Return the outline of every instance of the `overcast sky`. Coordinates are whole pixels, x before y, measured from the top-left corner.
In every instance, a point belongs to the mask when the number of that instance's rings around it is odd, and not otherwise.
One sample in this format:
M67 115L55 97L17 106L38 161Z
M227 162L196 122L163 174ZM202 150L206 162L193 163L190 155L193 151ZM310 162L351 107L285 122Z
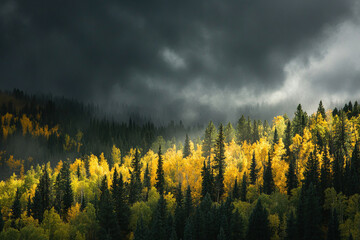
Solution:
M170 0L147 1L127 0L3 0L0 4L0 89L19 88L30 93L50 93L98 103L109 111L123 112L121 105L147 116L164 121L181 119L187 124L211 120L237 120L242 114L261 119L270 119L276 115L287 113L291 118L299 102L310 113L317 109L318 102L322 99L326 108L360 99L360 5L358 0L184 0L180 1Z

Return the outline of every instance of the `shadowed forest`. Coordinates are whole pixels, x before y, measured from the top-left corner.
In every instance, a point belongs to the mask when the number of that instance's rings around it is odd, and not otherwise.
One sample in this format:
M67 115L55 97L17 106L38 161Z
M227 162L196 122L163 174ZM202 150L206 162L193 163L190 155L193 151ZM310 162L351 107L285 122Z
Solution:
M73 100L49 96L29 95L17 89L12 92L0 92L0 209L0 239L63 239L80 240L84 239L185 240L196 240L315 239L360 239L360 155L359 150L360 128L360 105L356 102L351 102L334 109L326 109L321 101L316 112L306 114L300 103L292 114L275 116L271 122L256 120L243 115L234 123L215 123L211 121L206 125L186 126L179 120L161 126L135 114L128 122L120 122L102 113L98 107Z

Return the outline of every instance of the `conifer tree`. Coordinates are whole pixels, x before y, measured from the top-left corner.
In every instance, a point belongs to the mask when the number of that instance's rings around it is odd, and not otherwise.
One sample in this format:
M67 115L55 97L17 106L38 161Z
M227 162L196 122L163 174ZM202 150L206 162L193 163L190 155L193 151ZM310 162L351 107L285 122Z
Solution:
M223 227L220 227L220 229L219 233L217 237L217 240L226 240L227 239L225 235L225 233Z
M326 119L325 108L323 106L322 100L321 102L320 100L317 112L317 115L321 114L321 115L324 120Z
M243 218L240 214L238 210L237 208L232 216L230 229L231 235L231 240L244 240L245 227L245 223Z
M113 194L114 209L115 209L116 218L118 225L120 228L120 234L123 238L127 235L129 231L128 226L130 215L130 209L126 201L126 192L123 180L122 174L120 174L119 178L115 183L113 178L113 189L115 189L115 191Z
M276 127L275 126L273 141L273 146L276 144L278 144L279 140L278 132Z
M349 188L349 192L348 190L349 195L354 195L352 194L360 193L360 188L359 184L360 180L360 159L359 155L358 142L356 142L355 145L354 149L352 153L350 168L350 172L347 177L349 178L348 185L347 185Z
M146 194L146 198L145 200L149 199L148 198L148 192L149 192L151 188L150 173L148 164L147 162L146 168L144 173L144 177L143 184L144 186L147 190Z
M158 159L158 164L156 174L156 182L155 186L157 190L160 194L161 196L164 192L164 187L165 181L164 176L163 163L161 149L161 145L159 146Z
M137 221L137 223L136 228L134 234L134 240L147 240L148 238L148 231L145 224L144 223L142 217Z
M242 115L240 119L238 121L236 128L236 139L238 144L239 144L244 141L245 141L246 127L246 121L244 116Z
M331 216L330 222L328 226L327 236L327 240L339 240L341 239L339 227L339 222L338 215L336 209L334 209Z
M29 195L27 203L26 212L27 210L27 217L30 217L31 215L31 209L32 207L30 195Z
M275 183L273 178L272 169L272 163L270 153L269 151L268 157L268 161L266 166L265 167L263 178L263 191L264 193L269 195L272 194L275 190Z
M307 123L307 115L302 109L302 108L301 104L299 104L295 113L295 115L292 124L293 130L293 134L291 135L296 136L294 135L298 134L301 136L303 135L303 131Z
M322 239L321 226L321 209L318 196L317 193L316 186L311 183L306 192L304 211L304 239L311 240L317 240Z
M285 240L292 240L297 239L297 235L296 220L293 211L291 211L289 216L287 220L286 229L286 235Z
M236 177L234 185L232 192L232 198L235 199L239 199L240 197L240 190L238 186L237 179Z
M270 226L269 225L268 214L267 210L263 207L260 199L258 199L257 203L250 216L247 234L247 240L269 240L271 236Z
M204 161L202 170L201 174L202 178L202 188L201 192L202 198L205 197L208 192L212 197L213 193L213 177L209 166L206 165L205 161Z
M304 186L306 190L312 183L315 186L319 186L319 164L318 160L316 156L316 148L313 153L312 151L309 156L308 160L305 167L304 176L304 183L303 188Z
M336 191L339 192L343 192L343 178L344 166L343 168L344 162L344 156L342 151L337 151L335 154L335 156L334 161L332 165L333 177L333 185Z
M210 160L210 157L212 153L212 148L213 148L215 144L216 134L216 128L212 121L210 121L205 131L205 133L203 145L203 155L205 158Z
M225 161L225 139L223 131L223 126L224 125L220 124L218 137L216 143L216 150L215 155L216 153L215 160L215 164L214 168L217 172L215 183L216 191L216 197L217 201L221 201L220 200L225 191L224 188L224 181Z
M296 175L295 162L295 158L294 160L291 156L290 161L290 162L287 174L286 175L286 184L287 194L290 195L291 195L291 190L295 188L297 188L298 184L298 180Z
M254 150L253 155L250 167L250 183L254 185L256 183L258 175L259 169L257 167L255 156L255 152Z
M151 238L153 239L162 240L166 240L167 233L166 232L166 216L167 218L166 211L166 202L163 195L161 194L159 199L157 205L156 209L153 215L151 231Z
M43 215L45 211L50 209L50 181L46 166L44 166L44 172L40 179L39 183L35 191L35 195L34 199L33 204L31 207L32 213L33 211L34 218L39 220L39 222L42 222Z
M185 198L185 203L184 207L185 217L186 219L189 218L189 217L192 213L193 209L193 205L191 193L190 185L188 185Z
M331 166L330 159L328 155L328 150L326 145L323 154L323 163L321 167L320 175L320 179L321 193L323 194L325 190L326 189L330 187L331 187L332 182L331 175Z
M228 123L225 128L224 133L225 137L225 141L226 143L230 143L234 138L235 140L235 131L231 123L232 122L228 122Z
M110 192L108 188L107 179L106 174L102 181L101 186L100 188L101 192L98 209L97 214L98 219L100 228L99 233L99 239L111 239L115 240L120 238L120 230L114 211L113 202L111 198Z
M131 165L133 169L133 171L130 171L131 176L130 179L130 184L129 199L129 203L132 204L139 200L142 188L141 183L141 177L140 179L141 171L140 160L139 153L138 149L135 149L135 155Z
M17 189L14 202L13 203L11 209L11 214L12 212L11 218L14 220L21 218L21 206L20 199L21 195L19 189Z
M188 157L191 153L190 146L190 140L188 136L188 134L186 134L186 135L183 151L183 158L184 158Z
M186 224L185 225L184 236L184 240L193 240L195 239L193 235L193 223L191 218L187 218Z
M178 239L183 239L183 236L185 228L185 221L184 202L183 196L181 188L181 184L180 182L176 192L176 206L174 216L174 220L176 235L180 238Z
M253 122L252 140L252 142L255 142L260 140L260 136L258 123L255 119Z
M2 213L2 208L0 205L0 233L1 233L4 227L4 221Z
M240 197L241 201L246 201L247 199L246 200L247 188L247 176L245 171L243 175L242 182L240 192Z

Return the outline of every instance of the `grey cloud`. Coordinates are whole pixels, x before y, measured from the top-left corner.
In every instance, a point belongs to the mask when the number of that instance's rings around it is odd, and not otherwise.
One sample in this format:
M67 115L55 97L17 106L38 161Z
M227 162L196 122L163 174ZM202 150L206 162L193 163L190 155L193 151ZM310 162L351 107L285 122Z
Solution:
M340 23L353 18L357 14L354 10L354 0L296 0L292 1L278 0L239 1L231 0L220 1L214 0L186 1L137 1L93 0L81 1L59 0L49 1L7 0L2 6L7 6L0 14L2 21L0 29L4 34L0 39L0 58L6 61L0 61L0 70L2 77L0 87L9 89L15 87L32 92L47 92L105 104L111 101L123 103L147 114L165 119L182 119L192 121L202 121L210 118L227 119L249 109L230 105L222 110L204 102L199 101L198 97L230 91L235 93L247 88L256 97L281 87L286 79L284 67L290 60L305 52L310 54L316 42L322 41L328 31L335 28ZM182 67L173 67L162 53L167 50L183 61ZM201 86L196 97L186 98L183 92L195 83ZM304 55L305 60L310 56Z

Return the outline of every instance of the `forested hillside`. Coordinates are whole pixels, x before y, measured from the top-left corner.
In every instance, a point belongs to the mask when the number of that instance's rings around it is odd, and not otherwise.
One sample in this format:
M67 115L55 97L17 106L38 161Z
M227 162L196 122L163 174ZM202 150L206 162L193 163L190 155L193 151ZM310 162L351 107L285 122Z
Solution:
M350 102L341 108L326 111L321 101L316 113L307 114L300 104L291 116L276 116L270 123L241 116L236 123L210 123L200 134L201 127L185 127L179 119L178 124L172 122L166 126L157 126L149 121L131 120L125 124L99 115L97 107L80 103L76 101L46 96L29 96L16 89L15 92L1 92L0 168L3 180L0 184L0 239L121 239L182 240L298 239L360 239L360 155L359 151L360 125L360 106Z

